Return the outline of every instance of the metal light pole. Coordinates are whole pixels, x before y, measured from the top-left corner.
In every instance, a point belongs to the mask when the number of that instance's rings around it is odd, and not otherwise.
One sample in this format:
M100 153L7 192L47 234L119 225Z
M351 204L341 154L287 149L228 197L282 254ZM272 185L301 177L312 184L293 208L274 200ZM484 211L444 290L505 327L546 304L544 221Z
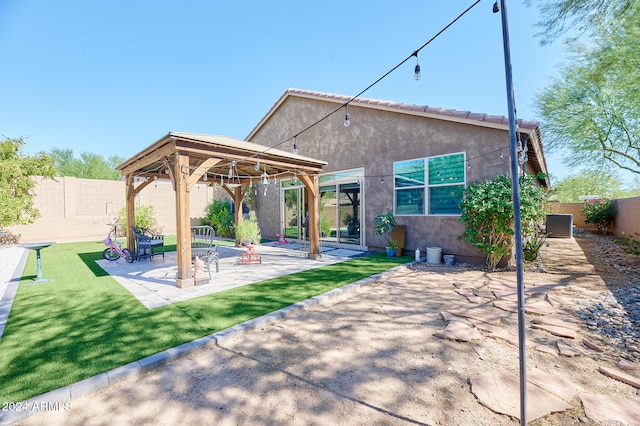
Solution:
M513 195L515 246L516 254L517 295L518 309L518 325L520 388L520 415L521 425L527 425L527 412L526 365L526 352L524 292L522 234L520 208L519 178L516 118L515 113L515 107L510 48L506 0L500 0L500 7L502 22L503 41L507 94L510 144L510 158L512 189ZM496 0L493 11L498 13Z

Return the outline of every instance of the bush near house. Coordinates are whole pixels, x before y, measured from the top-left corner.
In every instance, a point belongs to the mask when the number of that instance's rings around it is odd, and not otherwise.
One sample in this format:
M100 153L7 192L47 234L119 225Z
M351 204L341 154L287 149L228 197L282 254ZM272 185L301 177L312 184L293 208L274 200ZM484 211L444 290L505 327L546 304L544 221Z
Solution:
M231 211L231 206L229 201L221 200L214 200L209 204L208 204L205 210L205 215L200 222L201 225L209 225L213 227L217 236L225 238L229 238L234 236L234 217Z
M514 243L514 213L512 197L511 177L506 173L493 179L478 183L472 183L465 190L460 206L462 213L459 220L465 223L466 229L460 238L487 254L486 262L490 272L494 271L502 258L509 255ZM547 197L545 190L536 184L536 177L528 175L519 181L521 207L520 211L523 237L536 235L538 231L538 223L542 221L546 214L545 206Z
M582 208L582 211L585 217L585 222L590 223L595 225L601 234L606 234L614 223L616 216L616 200L595 199L593 200L588 200Z

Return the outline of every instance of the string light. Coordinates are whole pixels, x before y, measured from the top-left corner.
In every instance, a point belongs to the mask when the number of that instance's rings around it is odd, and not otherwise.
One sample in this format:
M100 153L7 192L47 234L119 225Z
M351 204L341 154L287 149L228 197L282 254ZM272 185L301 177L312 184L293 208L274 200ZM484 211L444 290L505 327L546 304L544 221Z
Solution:
M346 112L344 121L344 125L345 127L349 127L351 123L350 122L350 116L348 112L348 103L346 103L345 106L345 110Z
M416 57L416 64L414 70L414 80L418 81L421 77L421 70L420 66L418 62L418 51L415 51L412 55Z
M259 171L260 166L259 161L256 161L255 167L254 167L256 171Z
M295 135L294 138L293 149L293 153L296 155L298 155L297 136L298 135Z
M348 104L361 97L366 92L385 78L403 65L414 56L423 49L453 25L473 8L480 3L481 0L477 0L461 13L415 51L368 86L350 99L350 100L343 104L297 133L295 135L299 135L311 129L336 113L344 107L346 109ZM265 148L265 150L247 157L248 158L252 158L276 148L293 139L293 137L290 137L282 141L271 146ZM350 118L348 112L345 115L344 126L349 127L350 125ZM416 71L419 71L419 67L417 67ZM256 166L256 170L258 170L258 166Z

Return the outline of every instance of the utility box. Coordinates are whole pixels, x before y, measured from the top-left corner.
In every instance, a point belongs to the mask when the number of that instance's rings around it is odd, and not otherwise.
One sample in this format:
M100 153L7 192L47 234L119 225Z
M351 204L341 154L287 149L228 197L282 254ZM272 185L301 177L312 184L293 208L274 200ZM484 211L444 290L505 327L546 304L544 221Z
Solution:
M546 217L546 233L548 238L573 238L573 214L548 214Z

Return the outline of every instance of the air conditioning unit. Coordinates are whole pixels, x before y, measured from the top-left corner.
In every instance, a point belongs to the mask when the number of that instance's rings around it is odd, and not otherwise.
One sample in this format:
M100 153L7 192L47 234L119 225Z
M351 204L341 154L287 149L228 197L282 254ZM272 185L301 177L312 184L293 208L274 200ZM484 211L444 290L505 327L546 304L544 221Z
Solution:
M573 214L548 214L546 217L546 231L547 237L556 238L573 238Z

